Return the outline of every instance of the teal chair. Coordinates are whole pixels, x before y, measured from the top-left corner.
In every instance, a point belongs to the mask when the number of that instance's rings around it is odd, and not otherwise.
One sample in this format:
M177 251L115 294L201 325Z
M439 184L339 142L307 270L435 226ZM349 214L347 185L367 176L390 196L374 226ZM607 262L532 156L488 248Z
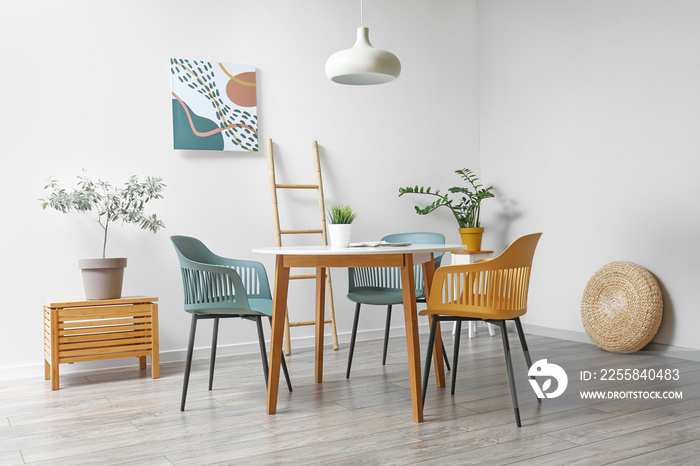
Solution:
M400 268L374 267L348 268L349 282L348 299L356 303L346 374L346 378L349 378L353 357L360 311L362 304L387 306L382 364L385 365L388 346L392 308L393 304L403 304L403 298L400 275ZM394 243L431 244L445 244L445 238L443 234L426 232L419 232L415 233L404 233L387 235L381 240ZM417 302L425 302L423 274L421 265L417 265L414 269ZM438 252L434 254L435 268L439 268L444 252ZM447 369L450 370L449 364L443 344L443 353Z
M271 322L272 310L272 297L270 291L268 278L264 266L259 262L229 259L214 254L198 239L185 236L171 236L171 240L176 250L180 264L184 294L184 309L192 315L180 410L184 411L191 367L197 321L201 319L214 319L210 361L209 390L212 390L218 334L219 319L236 317L256 322L265 380L267 385L268 371L268 362L261 318L267 316ZM292 388L284 356L282 356L282 367L290 393Z

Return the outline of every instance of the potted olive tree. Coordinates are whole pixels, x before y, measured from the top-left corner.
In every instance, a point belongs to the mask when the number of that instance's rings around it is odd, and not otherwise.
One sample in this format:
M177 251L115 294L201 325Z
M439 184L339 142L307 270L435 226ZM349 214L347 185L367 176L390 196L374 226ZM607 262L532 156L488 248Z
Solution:
M92 211L97 215L96 220L103 230L102 257L93 259L79 259L79 266L82 272L86 299L117 299L121 297L123 274L127 258L106 258L106 250L109 228L112 223L117 222L136 224L155 233L165 225L155 214L146 215L144 205L152 199L161 199L164 186L160 177L147 177L144 182L139 181L136 175L131 175L121 188L101 180L92 181L85 175L78 177L77 187L71 190L60 187L58 181L50 178L44 189L49 191L49 195L41 200L44 210L48 207L64 213Z
M328 209L328 219L329 223L328 227L329 241L332 249L336 249L349 247L351 235L351 224L357 216L357 213L347 205L335 204Z
M477 176L470 169L455 170L469 185L449 188L447 194L441 194L439 190L434 190L430 187L407 187L399 188L399 197L405 194L421 194L436 197L435 202L424 207L415 206L416 212L420 215L426 215L441 207L446 207L450 209L458 223L463 244L467 246L467 250L480 250L484 228L480 226L480 210L482 200L494 197L492 192L493 186L485 188L480 184ZM451 198L449 192L459 197L458 199Z

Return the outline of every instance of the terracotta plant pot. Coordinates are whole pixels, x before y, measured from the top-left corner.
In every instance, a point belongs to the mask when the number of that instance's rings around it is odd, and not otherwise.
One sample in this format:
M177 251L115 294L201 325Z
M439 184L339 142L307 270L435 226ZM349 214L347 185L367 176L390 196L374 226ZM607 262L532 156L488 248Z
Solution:
M127 258L101 258L97 259L82 259L78 260L78 265L82 272L83 282L86 299L90 300L109 299L117 299L121 298L124 270L127 262Z
M484 229L482 226L477 228L459 228L459 232L461 236L463 245L467 246L467 250L472 251L480 251Z

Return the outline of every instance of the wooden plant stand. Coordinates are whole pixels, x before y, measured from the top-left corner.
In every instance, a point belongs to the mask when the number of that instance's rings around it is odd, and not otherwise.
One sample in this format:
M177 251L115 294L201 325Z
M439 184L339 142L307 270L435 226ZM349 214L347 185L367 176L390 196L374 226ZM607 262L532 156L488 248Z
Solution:
M151 375L154 379L159 377L158 310L157 297L130 297L110 300L87 300L47 301L44 305L45 380L51 379L53 391L59 389L59 364L126 357L138 357L140 370L146 368L146 356L151 356Z

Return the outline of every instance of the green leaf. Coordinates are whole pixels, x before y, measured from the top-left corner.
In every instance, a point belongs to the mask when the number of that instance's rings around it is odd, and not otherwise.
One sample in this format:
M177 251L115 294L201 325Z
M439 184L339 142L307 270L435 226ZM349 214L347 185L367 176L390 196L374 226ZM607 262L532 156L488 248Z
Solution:
M334 224L348 224L352 223L358 214L351 209L348 205L334 204L328 210L328 215L329 223Z

